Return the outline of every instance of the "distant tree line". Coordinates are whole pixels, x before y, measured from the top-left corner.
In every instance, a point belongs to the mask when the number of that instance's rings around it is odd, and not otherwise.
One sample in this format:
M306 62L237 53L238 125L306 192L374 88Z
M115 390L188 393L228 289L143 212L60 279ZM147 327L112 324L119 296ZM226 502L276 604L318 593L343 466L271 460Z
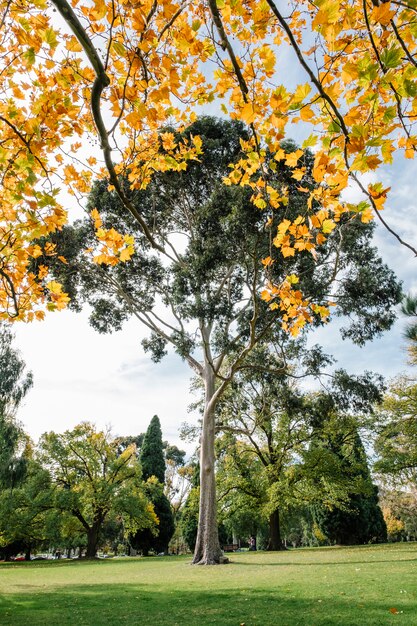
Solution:
M250 536L256 538L257 549L281 550L288 547L341 544L345 545L416 539L417 483L416 425L417 409L417 385L414 379L399 378L382 398L381 380L370 375L353 378L340 370L325 391L305 393L284 375L278 377L271 349L254 351L253 370L240 373L219 406L216 453L220 545L246 547ZM32 377L12 343L13 337L8 327L1 328L0 341L0 556L6 560L20 553L28 557L37 552L95 557L99 549L114 554L168 554L193 550L197 535L199 498L199 473L198 452L187 460L185 452L163 441L159 418L154 415L145 434L117 438L86 421L63 433L46 432L35 446L15 417L17 408L31 386ZM371 476L369 454L372 449L375 459Z

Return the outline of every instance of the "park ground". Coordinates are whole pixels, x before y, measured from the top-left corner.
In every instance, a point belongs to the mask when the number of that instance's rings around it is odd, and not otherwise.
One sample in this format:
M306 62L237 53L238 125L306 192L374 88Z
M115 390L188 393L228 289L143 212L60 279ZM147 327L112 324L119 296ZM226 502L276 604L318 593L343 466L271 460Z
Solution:
M403 626L417 626L417 543L345 548L341 547L291 550L279 553L246 552L231 554L231 563L219 566L190 566L190 557L160 557L113 559L98 561L44 561L0 564L0 625L5 626L33 626L50 624L61 626L151 625L182 626L302 626L340 625L349 626L397 624Z

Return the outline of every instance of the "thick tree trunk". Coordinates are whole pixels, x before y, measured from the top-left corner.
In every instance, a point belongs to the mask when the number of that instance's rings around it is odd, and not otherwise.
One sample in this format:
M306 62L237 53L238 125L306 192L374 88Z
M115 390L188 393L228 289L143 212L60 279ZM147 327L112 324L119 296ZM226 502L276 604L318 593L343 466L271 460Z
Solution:
M280 524L279 509L277 509L269 516L269 541L267 549L270 551L277 551L285 549L282 544L280 528Z
M100 524L96 523L93 523L89 530L87 534L87 539L86 558L93 558L96 556L99 537Z
M211 371L206 371L205 383L206 389L200 452L200 502L198 531L193 560L193 564L210 565L221 563L222 553L218 537L215 473L215 452L214 448L215 436L215 406L211 401L214 394L214 376Z
M31 559L31 549L32 548L28 547L25 552L25 561L30 561Z

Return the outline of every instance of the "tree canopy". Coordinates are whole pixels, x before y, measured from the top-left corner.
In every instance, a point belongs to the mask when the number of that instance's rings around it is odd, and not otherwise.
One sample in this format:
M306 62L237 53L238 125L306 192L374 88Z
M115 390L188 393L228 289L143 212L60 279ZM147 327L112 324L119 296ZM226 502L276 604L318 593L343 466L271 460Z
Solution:
M393 233L381 211L390 191L383 181L367 182L361 175L392 163L396 153L412 159L416 148L415 124L417 112L415 10L414 3L348 0L312 4L302 0L294 0L283 8L272 0L237 2L230 0L185 3L180 0L145 0L138 5L119 1L72 2L52 0L53 11L44 0L5 1L1 2L2 60L0 113L2 186L0 291L2 316L22 319L43 318L46 295L49 309L63 308L69 299L44 265L31 272L30 261L42 253L38 238L60 229L68 218L58 194L61 185L80 200L95 176L108 177L126 212L130 212L154 249L165 249L165 242L153 236L152 225L132 203L120 176L128 178L131 188L144 189L155 171L181 171L205 149L197 135L184 145L169 130L162 136L166 152L160 153L160 127L185 127L194 121L197 108L215 102L227 117L243 121L249 127L243 155L230 170L227 183L247 187L255 207L273 209L279 215L271 245L287 259L305 249L312 254L344 216L358 215L365 223L375 214ZM289 195L269 184L269 174L280 162L292 166L294 183L302 187L306 169L300 150L280 147L292 124L305 123L309 129L303 148L314 145L313 184L307 191L306 211L288 218L285 211ZM133 241L111 228L96 230L101 246L100 260L111 263L124 262L133 254ZM270 299L285 307L286 290L272 280L267 289ZM341 195L353 180L364 196L358 204L345 201ZM85 156L84 145L89 134L96 154ZM294 81L287 64L300 73ZM317 201L322 210L309 215ZM53 245L42 250L54 256Z
M87 557L95 557L100 533L106 519L112 510L123 517L126 534L142 528L153 526L158 522L152 507L144 493L140 467L134 446L129 446L119 454L118 443L109 433L97 431L91 423L83 422L70 431L59 434L52 432L44 434L40 442L39 457L45 467L51 472L54 488L54 507L74 517L87 537Z

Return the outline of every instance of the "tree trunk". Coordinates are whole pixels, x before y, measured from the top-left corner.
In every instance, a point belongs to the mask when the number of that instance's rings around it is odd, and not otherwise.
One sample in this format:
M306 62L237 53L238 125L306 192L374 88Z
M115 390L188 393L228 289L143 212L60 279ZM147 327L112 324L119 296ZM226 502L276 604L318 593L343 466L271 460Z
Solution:
M30 561L31 559L31 549L32 548L28 547L25 552L25 561Z
M100 524L94 522L90 528L87 534L87 539L86 558L93 558L96 556L99 537Z
M284 549L281 538L280 526L279 509L277 509L269 516L269 540L267 549L270 551L278 551Z
M213 373L207 368L205 378L205 407L203 419L200 454L200 501L198 531L193 560L193 564L211 565L220 563L222 555L218 537L216 492L215 477L215 453L214 449L215 435L215 406L212 402L215 389Z

